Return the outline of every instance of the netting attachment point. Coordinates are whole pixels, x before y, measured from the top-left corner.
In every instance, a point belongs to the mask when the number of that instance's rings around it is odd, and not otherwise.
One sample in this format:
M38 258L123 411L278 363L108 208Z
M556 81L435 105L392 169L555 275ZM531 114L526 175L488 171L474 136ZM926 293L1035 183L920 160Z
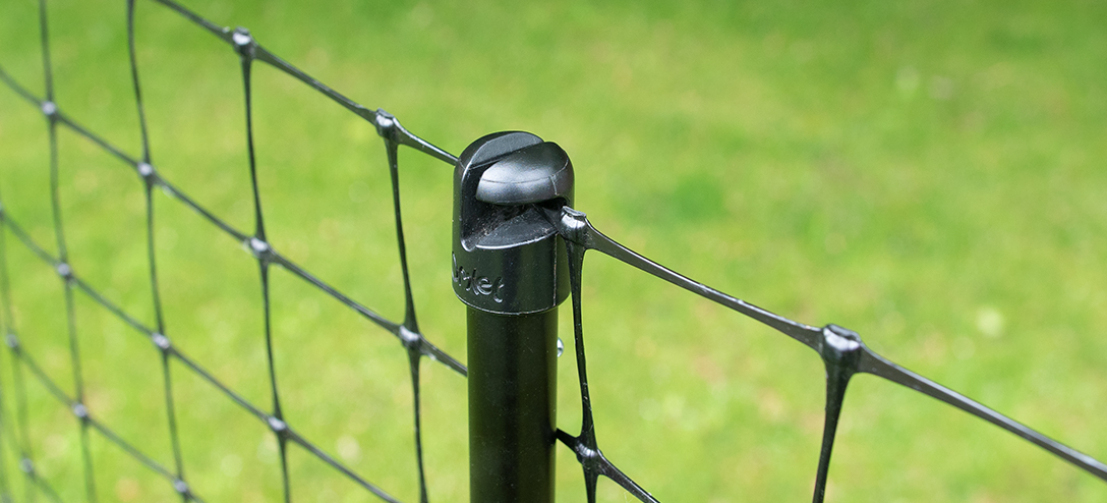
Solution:
M20 470L29 475L34 473L34 466L32 461L28 458L23 457L19 462Z
M251 237L245 244L253 256L260 260L267 259L271 251L271 247L267 242L256 237Z
M593 449L586 445L583 441L578 439L578 443L574 450L577 457L583 468L586 472L597 473L601 473L604 457L601 451L597 448Z
M248 29L241 27L237 27L233 32L231 38L237 52L242 56L251 58L254 56L255 42Z
M88 419L89 413L86 407L82 403L78 403L73 406L72 411L77 418L83 421Z
M169 350L171 346L170 340L164 335L160 333L154 333L151 338L156 347L157 347L164 352Z
M242 46L249 45L253 41L248 29L241 27L237 27L234 31L232 35L232 39L236 46Z
M392 132L395 128L397 124L396 117L379 108L376 112L374 124L375 124L378 134L385 138L391 138Z
M830 323L821 330L823 336L819 353L828 364L842 365L852 369L856 364L863 345L859 334L848 329Z
M18 349L19 345L19 340L16 335L12 333L8 333L5 337L5 343L9 348L14 349Z
M568 206L562 206L559 230L566 239L583 243L587 231L588 223L585 213L574 209Z
M398 330L398 334L404 346L410 349L418 347L422 339L419 333L409 330L406 326L401 325Z
M144 162L139 162L136 168L139 174L145 179L150 180L154 176L155 172L153 166L148 163Z
M41 105L41 110L46 116L51 118L55 117L58 111L58 108L54 102L50 101L44 101Z
M66 263L62 262L56 265L56 270L57 274L67 281L71 280L73 276L73 272L71 267Z
M180 494L185 495L189 494L189 487L187 483L179 479L175 479L173 482L173 487L176 492Z
M286 423L280 419L274 416L270 416L267 418L267 422L270 428L276 433L280 435L286 433L288 429L288 427Z

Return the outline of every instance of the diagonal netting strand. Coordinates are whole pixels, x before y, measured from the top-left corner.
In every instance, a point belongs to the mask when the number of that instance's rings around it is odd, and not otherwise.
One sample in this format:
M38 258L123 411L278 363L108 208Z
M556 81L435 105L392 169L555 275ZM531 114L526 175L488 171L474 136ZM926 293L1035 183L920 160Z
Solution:
M23 444L18 455L21 467L39 489L51 499L56 499L56 495L35 471L32 459L26 414L27 409L23 379L23 368L27 369L56 399L70 410L81 424L82 444L88 445L88 429L91 428L145 466L165 477L174 478L163 467L116 434L104 424L93 418L79 396L72 397L65 393L60 386L47 375L30 355L24 350L11 322L12 318L9 274L6 256L6 243L0 238L0 297L4 304L4 321L5 343L9 348L15 364L16 389L19 399L17 406L23 438ZM76 285L83 291L91 291L84 282L79 280L71 270L61 267L64 263L52 257L29 238L7 213L0 211L0 222L37 255L63 274L68 284ZM91 458L84 456L86 473L91 473ZM85 491L94 491L95 487L89 482ZM93 492L88 498L96 498ZM133 322L133 318L124 320Z
M945 402L1008 431L1048 451L1088 473L1107 481L1107 465L1048 437L971 399L914 373L878 355L865 345L857 333L833 324L818 328L793 321L704 285L670 270L627 248L596 230L582 212L565 207L560 210L547 210L547 217L566 241L569 252L578 369L584 418L580 435L574 436L559 430L557 438L575 452L584 470L588 502L595 502L596 478L600 475L607 476L643 502L657 502L655 498L619 470L602 455L596 442L585 368L580 302L580 272L586 250L595 250L754 319L802 343L819 353L826 368L826 398L824 430L814 488L813 502L823 502L837 425L850 377L858 373L872 374Z
M269 296L269 266L280 266L395 336L407 351L412 382L416 458L421 503L428 502L421 433L420 362L425 355L464 376L468 372L460 362L428 341L419 329L412 296L400 210L398 146L403 145L447 163L456 162L456 157L410 133L391 114L359 105L263 48L246 30L220 27L171 0L153 0L228 43L238 55L242 66L248 154L255 222L253 234L242 233L161 177L152 160L136 52L135 0L127 0L127 39L130 68L141 139L141 157L132 156L63 113L55 101L50 56L46 0L39 0L39 19L45 86L44 98L37 97L0 68L0 79L21 98L39 108L47 118L50 146L50 192L57 252L53 254L34 241L0 204L0 235L6 230L62 278L66 296L66 312L75 395L67 395L32 359L17 336L12 315L4 242L0 236L0 281L5 314L2 326L14 364L18 434L7 429L2 400L0 406L0 437L22 437L17 454L28 481L28 501L39 493L58 502L58 495L34 469L27 425L26 393L22 377L25 366L60 402L70 408L79 421L86 496L89 502L97 501L88 430L92 430L170 482L183 501L202 501L186 481L171 376L171 361L177 361L258 419L275 434L280 450L284 501L292 501L287 460L287 445L296 444L383 501L398 503L397 499L353 471L301 435L287 423L282 410L275 372ZM264 62L301 81L372 124L384 141L392 186L399 253L404 285L405 314L402 322L391 321L329 285L271 247L266 236L259 188L253 136L250 70L254 60ZM264 312L264 333L272 404L271 413L249 402L173 345L167 333L160 296L155 248L154 193L155 188L188 207L251 251L258 263ZM56 136L59 125L76 133L137 171L144 188L146 248L154 323L151 327L113 303L79 276L70 266L62 221ZM94 418L86 406L72 290L76 289L151 341L159 352L173 464L169 470ZM6 479L0 479L0 500L9 499Z
M26 368L37 381L61 404L68 408L73 415L84 424L98 433L106 440L129 455L141 464L169 481L176 483L178 479L160 464L125 440L104 424L93 417L85 406L72 397L65 393L57 383L50 378L33 357L24 351L18 338L14 334L9 334L6 343L17 360L21 369ZM27 466L32 466L30 458L26 456L21 463ZM199 501L204 501L193 495L192 500Z
M372 110L353 101L280 58L254 42L254 58L270 65L303 82L364 119L376 123L377 118L383 115L381 110ZM413 134L395 122L396 135L393 139L396 143L410 147L450 164L456 163L457 157ZM234 31L226 27L221 27L205 19L172 0L151 0L168 7L214 35L230 45L235 45Z
M429 342L419 329L411 287L401 213L398 150L403 145L452 165L457 158L407 131L390 113L358 104L265 49L246 29L220 27L172 0L153 0L227 43L241 60L247 141L255 229L249 234L233 227L160 176L152 161L136 53L135 0L127 0L127 45L141 137L141 156L133 157L62 112L55 99L46 0L38 0L40 43L45 88L43 99L23 87L0 67L0 81L43 113L47 121L49 145L50 199L56 254L36 243L0 204L0 325L11 356L16 421L9 426L5 396L0 392L0 448L14 452L25 475L28 502L40 495L50 501L61 501L59 495L35 468L29 425L25 377L27 372L78 419L84 486L88 502L96 501L95 473L90 450L90 429L171 484L183 501L203 501L186 482L171 374L171 362L175 360L271 429L279 445L284 501L292 501L287 455L290 444L297 445L383 501L399 501L334 458L290 427L282 411L274 359L277 351L271 334L270 266L281 267L395 336L407 352L412 385L414 434L420 502L428 502L421 429L420 362L426 356L465 376L467 371L461 363ZM271 247L265 228L254 145L251 69L255 60L265 63L298 80L373 125L384 142L392 190L397 241L404 291L404 319L399 322L389 320L329 285ZM932 397L1002 428L1107 481L1107 466L981 404L899 366L870 350L856 333L832 324L819 328L798 323L684 277L615 242L592 227L583 214L567 208L548 216L566 241L569 258L577 362L583 413L581 432L575 436L558 429L555 436L575 453L583 468L587 500L594 503L598 478L605 475L643 502L658 501L606 458L599 448L587 380L582 321L581 279L585 252L593 249L754 319L806 345L820 355L826 370L825 421L815 479L813 501L823 501L838 422L850 378L859 372L875 375ZM258 263L264 317L264 339L271 399L269 412L236 393L170 341L163 315L155 249L154 188L186 206L249 250ZM146 248L154 323L150 327L115 304L76 274L69 261L60 194L57 130L59 124L96 145L136 171L144 186ZM151 341L159 355L173 464L169 469L114 432L87 408L79 345L79 333L74 304L74 288ZM61 277L64 289L66 322L74 393L69 394L46 374L22 344L13 319L6 250L6 230ZM0 455L0 502L11 500L7 474Z

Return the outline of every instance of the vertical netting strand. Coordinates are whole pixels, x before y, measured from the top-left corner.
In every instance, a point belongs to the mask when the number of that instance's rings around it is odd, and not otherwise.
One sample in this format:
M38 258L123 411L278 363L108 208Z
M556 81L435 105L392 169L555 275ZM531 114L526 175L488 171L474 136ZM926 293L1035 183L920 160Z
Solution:
M292 502L288 464L287 428L282 411L277 383L272 336L269 270L271 259L271 249L266 236L258 179L254 140L251 71L256 52L256 43L246 28L238 28L233 32L232 41L240 58L244 89L247 149L255 220L255 233L247 245L258 260L261 283L264 318L264 336L270 385L272 398L272 415L269 419L270 426L276 436L280 460L283 497L286 503Z
M88 502L92 503L96 501L93 465L89 442L88 427L86 410L84 406L85 394L75 316L75 310L71 279L71 269L68 263L68 251L65 237L60 198L60 183L57 130L58 118L58 110L55 100L52 67L49 44L49 26L46 0L39 0L39 12L41 44L46 101L41 108L47 119L49 136L49 159L51 203L58 254L57 271L64 281L64 285L68 334L76 400L73 410L79 421L81 450L83 461L85 483Z
M398 145L394 139L396 119L382 111L378 111L377 120L378 130L384 139L391 181L398 249L402 274L405 299L405 310L404 321L398 330L401 340L407 349L413 393L414 433L417 469L421 503L428 503L429 497L426 485L425 468L423 453L421 421L420 364L425 342L419 329L412 292L402 220L398 158Z
M9 438L14 442L15 435L9 422L9 418L6 407L8 389L3 383L4 379L3 374L4 369L0 366L0 502L5 503L11 502L12 489L8 475L6 449L14 449L14 443L9 444ZM10 334L13 323L13 315L10 303L10 287L8 283L6 249L6 232L4 228L4 215L3 198L0 194L0 337L5 337Z
M139 76L135 38L135 0L127 0L127 32L129 60L141 141L142 161L135 167L143 181L146 216L146 242L150 281L151 296L155 318L156 329L154 341L160 352L167 423L173 457L175 473L174 489L180 494L182 502L186 502L193 498L185 477L183 459L172 386L169 352L157 271L155 229L155 217L153 192L158 180L152 164L147 123Z
M20 468L28 478L28 483L25 484L26 500L34 502L36 493L36 487L33 483L35 478L32 449L30 437L26 388L22 361L18 357L18 348L15 344L15 335L9 334L6 341L11 351L13 362L13 379L16 391L17 409L17 416L22 442L20 449Z
M407 131L393 115L361 106L260 46L247 30L222 28L172 0L153 0L234 48L241 62L244 88L247 148L255 223L252 234L235 228L158 174L151 159L146 115L137 67L135 0L127 0L127 46L141 138L141 156L133 157L61 112L56 102L48 31L47 0L38 0L38 21L45 90L41 99L0 68L0 81L26 101L38 107L48 121L50 196L56 254L50 253L14 222L0 200L0 325L10 356L15 422L7 423L7 388L0 386L0 447L17 451L28 502L40 497L59 502L59 496L33 462L26 375L41 383L57 401L69 409L79 420L84 482L88 502L97 498L89 430L171 483L184 502L201 500L185 481L170 367L174 359L244 411L263 422L278 440L284 502L292 501L287 446L292 442L382 500L397 503L396 499L319 448L285 422L278 390L270 299L270 265L281 267L400 340L407 354L412 387L415 443L420 501L428 501L422 437L420 367L423 355L466 376L465 366L429 342L420 329L416 316L401 213L398 150L402 145L451 165L458 158ZM391 321L339 291L270 247L264 224L253 137L251 69L255 59L299 81L376 127L385 144L392 187L399 259L404 283L404 320ZM582 429L577 437L557 429L556 437L573 451L582 465L587 500L594 503L599 476L608 477L644 503L658 501L607 459L598 447L586 368L582 323L581 277L585 251L596 250L764 324L818 352L826 368L826 414L813 501L820 503L824 497L839 417L848 382L855 373L870 373L947 403L1023 438L1097 477L1107 480L1107 465L1055 441L968 398L884 359L866 347L856 333L831 324L820 328L790 320L671 271L596 231L581 212L565 208L546 214L566 241L569 258L577 364L582 404ZM264 337L272 402L271 413L250 402L172 344L166 333L156 258L154 188L198 214L204 220L249 249L258 261L264 317ZM146 247L154 322L149 327L80 277L71 266L64 229L60 189L58 126L91 142L138 172L145 185ZM166 469L102 423L86 408L74 290L80 291L160 349L167 419L175 467ZM63 279L65 312L74 390L72 397L51 379L22 346L14 313L6 251L7 231ZM10 497L5 461L0 457L0 503ZM39 334L27 334L27 341L40 341Z
M582 291L581 282L585 248L574 243L566 242L568 258L574 330L574 344L578 375L582 410L582 420L580 433L575 440L578 459L583 466L587 503L595 503L598 478L599 474L594 459L599 453L596 439L587 374L582 321Z
M140 136L142 144L142 156L143 162L150 163L151 161L145 110L143 101L137 64L137 58L135 38L135 0L127 0L127 28L128 50L132 81L135 94L135 101L139 120L140 132Z
M826 396L824 426L814 490L813 503L822 503L825 497L825 491L828 477L830 462L843 401L849 379L849 375L839 368L828 366L826 380Z

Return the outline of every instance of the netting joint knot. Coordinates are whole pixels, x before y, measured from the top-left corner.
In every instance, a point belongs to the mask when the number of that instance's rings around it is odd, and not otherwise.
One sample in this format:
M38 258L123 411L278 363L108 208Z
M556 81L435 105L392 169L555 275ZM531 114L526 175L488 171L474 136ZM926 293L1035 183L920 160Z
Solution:
M378 135L387 140L391 141L395 141L395 134L398 124L398 120L391 114L381 109L377 109L374 122Z
M560 220L555 224L563 238L586 246L587 242L589 224L585 213L566 206L562 206Z
M266 262L272 258L272 249L269 244L265 241L256 237L250 237L245 244L253 256L260 261L264 261Z
M405 326L401 325L398 330L398 335L404 347L410 350L419 350L423 339L420 334L409 329Z
M160 333L155 333L151 335L152 342L154 343L157 348L163 352L169 351L171 347L171 343L168 337Z
M277 417L273 416L268 416L266 421L272 431L278 435L282 437L288 434L288 426L284 421Z
M861 355L861 351L864 346L859 335L851 330L830 323L822 329L822 339L819 346L819 353L828 366L838 367L851 373L856 370Z
M578 442L574 449L576 455L579 462L586 473L603 473L603 467L605 459L601 451L597 448L591 448L578 438Z
M58 112L58 107L54 102L50 101L44 101L41 105L41 110L45 116L51 120L56 120Z
M157 180L157 175L156 171L152 165L146 162L139 162L136 167L137 172L148 186L153 185Z
M190 495L190 489L188 484L184 481L180 479L175 479L172 483L174 490L178 493L186 496Z
M56 272L64 281L68 282L72 280L74 276L72 268L65 262L61 262L56 265Z
M82 423L87 421L89 418L89 413L87 407L80 403L73 404L72 411L73 413Z
M251 35L248 29L241 27L237 27L233 32L231 38L236 51L242 58L253 59L255 55L257 43Z

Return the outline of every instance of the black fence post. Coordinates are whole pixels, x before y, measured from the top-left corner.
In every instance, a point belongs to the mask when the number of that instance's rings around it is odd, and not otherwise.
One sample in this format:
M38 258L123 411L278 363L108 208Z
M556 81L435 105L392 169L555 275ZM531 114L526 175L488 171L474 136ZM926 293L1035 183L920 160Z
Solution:
M557 338L557 307L568 295L568 269L564 243L544 214L544 210L573 204L573 169L563 149L526 132L489 134L470 145L459 158L454 177L453 266L452 276L455 293L467 305L470 456L470 501L477 503L552 503L553 499Z

